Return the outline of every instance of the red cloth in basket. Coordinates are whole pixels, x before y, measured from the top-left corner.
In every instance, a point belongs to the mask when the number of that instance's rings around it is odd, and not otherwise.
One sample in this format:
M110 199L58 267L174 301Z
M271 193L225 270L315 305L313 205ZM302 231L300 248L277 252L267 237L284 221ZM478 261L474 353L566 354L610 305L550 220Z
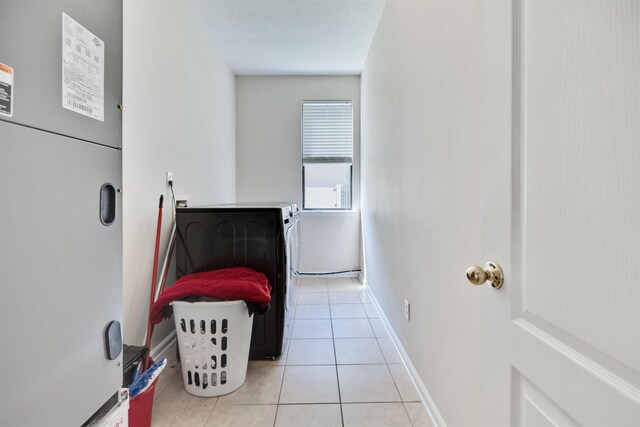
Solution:
M162 292L152 307L151 312L151 319L154 324L160 323L163 318L163 308L176 300L181 300L191 297L205 297L223 300L243 300L249 303L255 303L262 307L268 306L271 298L270 293L272 288L264 274L245 267L230 268L190 274L182 277Z

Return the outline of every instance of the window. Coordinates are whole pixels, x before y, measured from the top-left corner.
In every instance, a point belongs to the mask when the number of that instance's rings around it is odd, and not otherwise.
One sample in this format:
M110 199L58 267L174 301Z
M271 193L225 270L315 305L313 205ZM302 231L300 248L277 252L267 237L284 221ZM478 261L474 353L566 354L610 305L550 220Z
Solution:
M302 105L303 206L304 209L339 209L346 210L351 209L352 203L353 136L353 109L351 101L304 101Z

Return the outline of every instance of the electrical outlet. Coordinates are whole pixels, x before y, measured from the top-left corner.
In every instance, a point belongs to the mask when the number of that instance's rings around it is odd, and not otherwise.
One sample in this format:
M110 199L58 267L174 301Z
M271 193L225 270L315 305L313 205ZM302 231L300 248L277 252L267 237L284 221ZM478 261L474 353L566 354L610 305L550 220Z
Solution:
M172 186L173 182L173 176L172 172L167 171L166 174L166 186L168 187Z
M180 208L189 206L189 196L182 195L178 195L177 197L176 195L176 207L180 207Z
M407 321L411 320L410 319L410 304L408 300L406 299L404 299L404 316Z

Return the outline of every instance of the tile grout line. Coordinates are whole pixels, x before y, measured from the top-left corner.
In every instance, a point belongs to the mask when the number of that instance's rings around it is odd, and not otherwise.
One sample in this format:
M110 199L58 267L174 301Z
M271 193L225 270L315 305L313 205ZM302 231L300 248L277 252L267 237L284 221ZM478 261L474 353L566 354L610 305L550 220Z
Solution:
M280 403L281 400L282 390L286 373L289 366L299 366L297 365L289 365L288 353L289 353L291 346L291 342L294 338L290 337L289 340L287 350L287 357L285 361L283 376L281 383L280 388L276 409L276 413L274 418L273 427L275 427L278 418L278 413L280 408L283 404ZM298 298L296 300L292 330L297 320L327 320L325 319L298 319L294 316L300 304L297 303ZM293 403L290 405L303 405L307 403ZM298 296L302 293L303 292L298 292ZM334 358L335 356L335 349L334 351ZM320 366L326 366L325 364ZM311 337L307 339L312 339ZM333 337L333 331L332 334Z
M220 396L216 397L216 401L212 407L211 410L208 415L204 422L203 427L205 427L207 424L213 413L213 412L218 405L219 403L219 397Z
M341 392L340 385L340 379L338 370L337 355L336 347L335 342L335 335L333 329L333 317L331 317L332 341L333 350L334 354L335 370L337 385L338 396L340 412L341 421L342 427L344 427L344 416L343 409ZM330 316L332 316L331 305L329 305Z
M395 378L392 373L388 363L381 346L379 342L379 337L376 336L375 329L374 331L374 335L379 348L383 355L383 359L385 360L385 364L393 382L397 392L400 399L400 402L409 422L412 427L415 426L410 416L402 395L400 391L397 383ZM371 322L371 318L367 318L373 331L373 325ZM374 308L379 319L380 314L375 306Z
M283 367L283 373L280 385L278 396L276 403L276 411L273 422L273 427L275 427L277 420L278 413L279 411L280 403L284 381L286 375L288 364L288 354L290 350L291 346L291 337L290 336L287 343L286 355L285 359L285 363ZM294 317L291 329L291 336L293 334L293 328L295 325L296 320L295 317L295 312L297 312L297 304L296 302L294 313Z
M293 333L293 329L296 321L296 316L298 308L298 302L300 291L296 292L295 301L293 305L292 322L290 335L288 338L285 358L285 362L283 366L283 373L280 385L277 402L276 403L276 410L273 421L273 427L275 427L278 418L278 414L280 406L280 401L285 377L288 365L288 354L290 350L291 346L291 342Z

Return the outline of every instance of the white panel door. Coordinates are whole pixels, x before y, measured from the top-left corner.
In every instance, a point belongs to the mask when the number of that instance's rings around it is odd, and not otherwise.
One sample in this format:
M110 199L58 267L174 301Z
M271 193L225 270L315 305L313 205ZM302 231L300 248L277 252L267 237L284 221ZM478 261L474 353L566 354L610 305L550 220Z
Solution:
M640 260L640 46L640 1L521 0L512 2L490 2L486 7L486 79L487 110L485 115L483 172L483 263L493 259L504 267L506 280L502 290L483 285L484 376L483 421L488 425L550 426L557 425L640 426L640 280L637 267Z

